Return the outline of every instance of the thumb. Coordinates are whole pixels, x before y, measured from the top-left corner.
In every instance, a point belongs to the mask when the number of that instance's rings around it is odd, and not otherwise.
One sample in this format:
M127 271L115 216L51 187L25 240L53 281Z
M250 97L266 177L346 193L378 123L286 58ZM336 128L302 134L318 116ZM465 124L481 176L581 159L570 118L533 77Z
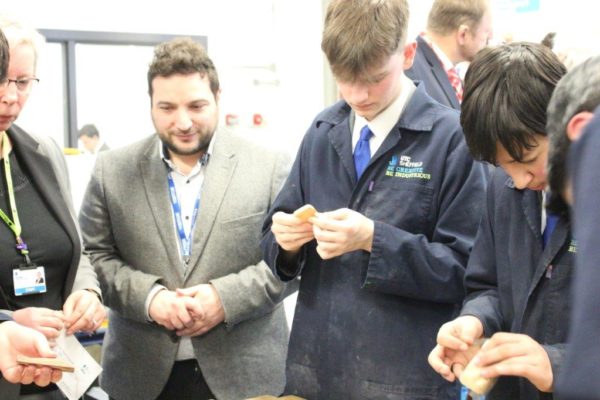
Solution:
M36 337L34 339L34 346L36 350L40 357L55 358L57 355L51 348L46 338L41 334L37 334L39 332L36 332Z
M64 304L63 307L63 311L64 315L68 317L72 314L75 307L77 297L76 293L72 293L67 299Z

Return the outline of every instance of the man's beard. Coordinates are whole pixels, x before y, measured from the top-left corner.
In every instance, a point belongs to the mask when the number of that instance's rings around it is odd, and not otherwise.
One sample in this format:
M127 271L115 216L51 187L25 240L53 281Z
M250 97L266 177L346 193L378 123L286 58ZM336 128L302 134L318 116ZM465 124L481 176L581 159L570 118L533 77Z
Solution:
M191 148L182 148L181 146L177 146L170 135L165 138L160 136L161 141L165 144L168 150L174 154L182 156L187 156L197 154L202 152L203 153L207 151L211 140L214 134L214 131L208 134L200 134L198 142L196 146Z

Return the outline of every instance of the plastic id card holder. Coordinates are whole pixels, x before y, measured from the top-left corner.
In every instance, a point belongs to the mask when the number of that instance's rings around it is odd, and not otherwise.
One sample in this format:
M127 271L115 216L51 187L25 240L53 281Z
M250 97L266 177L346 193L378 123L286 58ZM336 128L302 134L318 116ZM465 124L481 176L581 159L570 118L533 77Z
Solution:
M19 296L36 294L45 293L47 290L45 274L45 267L34 265L21 265L17 268L13 269L13 280L15 296Z

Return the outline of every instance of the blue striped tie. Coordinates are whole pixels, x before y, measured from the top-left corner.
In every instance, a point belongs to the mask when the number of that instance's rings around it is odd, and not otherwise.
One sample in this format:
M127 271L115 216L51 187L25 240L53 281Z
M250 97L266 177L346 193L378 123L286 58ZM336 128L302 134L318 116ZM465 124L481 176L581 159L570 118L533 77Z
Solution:
M354 152L354 162L358 181L366 168L368 164L371 157L369 141L373 134L367 124L360 130L360 137L356 145Z

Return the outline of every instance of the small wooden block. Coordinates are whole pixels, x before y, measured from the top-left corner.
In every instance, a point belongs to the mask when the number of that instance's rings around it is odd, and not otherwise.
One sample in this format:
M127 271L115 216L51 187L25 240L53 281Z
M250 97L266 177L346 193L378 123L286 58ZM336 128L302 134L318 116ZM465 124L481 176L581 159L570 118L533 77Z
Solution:
M311 205L307 204L303 206L294 211L294 216L306 222L317 213L316 209Z
M57 369L66 372L74 372L75 368L72 364L66 361L56 358L38 358L30 357L19 355L17 358L17 363L21 364L26 365L47 366L53 369Z

